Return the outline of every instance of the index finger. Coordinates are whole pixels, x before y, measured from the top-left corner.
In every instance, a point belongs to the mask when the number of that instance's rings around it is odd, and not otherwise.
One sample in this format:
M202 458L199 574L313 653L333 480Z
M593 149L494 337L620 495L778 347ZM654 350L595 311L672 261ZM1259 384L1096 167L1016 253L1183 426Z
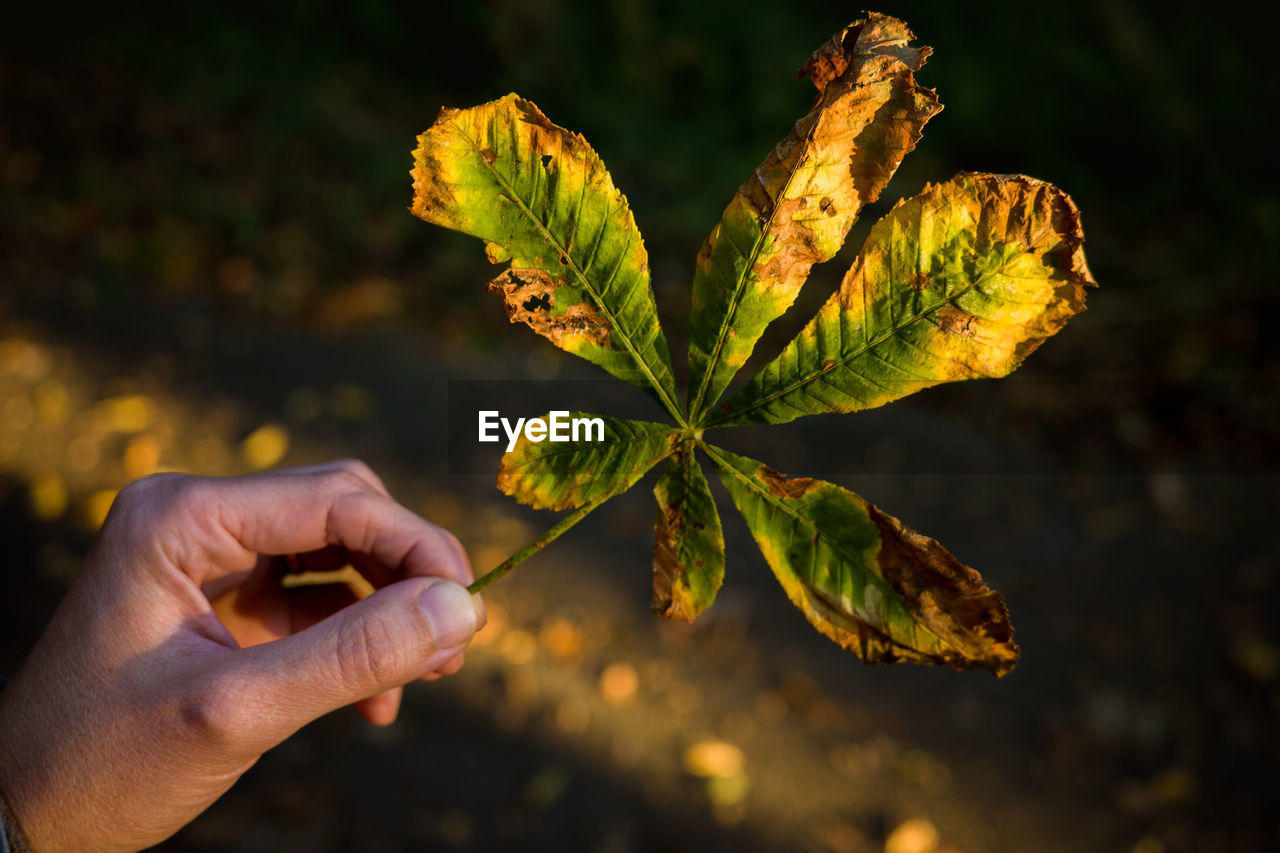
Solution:
M161 553L199 585L253 566L259 554L290 554L337 546L368 556L389 569L410 576L443 576L466 586L474 580L468 559L452 534L407 509L348 470L285 470L232 478L163 477L149 490L164 509L177 514L174 523L159 525L145 514L139 529L155 531Z

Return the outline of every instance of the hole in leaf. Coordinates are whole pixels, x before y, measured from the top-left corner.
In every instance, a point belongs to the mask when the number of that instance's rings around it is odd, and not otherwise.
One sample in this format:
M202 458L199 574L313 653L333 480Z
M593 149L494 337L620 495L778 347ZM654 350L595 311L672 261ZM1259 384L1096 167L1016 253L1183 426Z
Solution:
M531 297L524 302L522 306L526 311L542 310L546 311L550 310L550 294L542 294L540 295Z

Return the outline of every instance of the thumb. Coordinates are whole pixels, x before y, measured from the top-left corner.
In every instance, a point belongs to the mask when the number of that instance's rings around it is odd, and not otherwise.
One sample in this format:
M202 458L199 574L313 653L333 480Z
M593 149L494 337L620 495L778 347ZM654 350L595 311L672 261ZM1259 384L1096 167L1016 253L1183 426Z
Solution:
M251 694L250 702L263 712L259 718L282 730L269 733L281 739L323 714L413 680L443 665L462 650L483 622L483 607L462 585L450 580L433 577L407 579L387 586L298 633L268 643L243 649L245 685Z

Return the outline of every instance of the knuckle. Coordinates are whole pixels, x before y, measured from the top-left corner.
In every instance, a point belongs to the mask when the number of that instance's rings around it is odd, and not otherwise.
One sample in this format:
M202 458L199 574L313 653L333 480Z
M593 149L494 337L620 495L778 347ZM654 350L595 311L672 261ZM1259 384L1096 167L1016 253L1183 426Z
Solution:
M436 526L443 547L446 553L451 554L465 570L470 571L470 562L465 548L457 536L447 528Z
M327 537L331 544L342 544L354 551L366 553L372 548L376 537L375 519L378 509L378 501L383 497L366 486L362 489L341 491L333 498L327 523Z
M367 484L374 484L380 481L370 466L360 459L352 458L344 458L336 461L336 465L339 470L355 475Z
M452 554L468 575L471 571L470 562L465 549L458 537L450 531L444 528L439 528L446 548L450 549Z
M189 512L197 506L205 489L202 478L173 473L151 475L134 481L121 489L116 497L104 526L108 530L122 531L128 535L135 536L155 529L157 521L161 522L183 512Z
M242 684L235 679L222 676L213 676L183 697L180 707L180 718L185 729L200 741L224 748L234 746L245 740L251 730L251 707Z
M386 620L374 613L358 619L349 619L344 622L339 633L338 665L338 676L344 686L353 691L371 690L394 682L400 669L401 657L394 641L394 633Z
M184 475L166 473L164 474L153 474L133 481L120 490L116 498L116 505L122 508L134 508L155 503L163 492L171 491L175 488L174 480L186 479Z
M461 542L453 532L443 527L438 527L445 545L459 555L464 555L465 551Z
M210 481L204 478L189 476L178 476L170 482L167 493L162 496L165 503L164 510L179 514L197 512L207 505L211 496L212 487Z
M361 493L373 491L370 480L348 467L344 466L328 473L330 487L334 493L342 494L356 492Z

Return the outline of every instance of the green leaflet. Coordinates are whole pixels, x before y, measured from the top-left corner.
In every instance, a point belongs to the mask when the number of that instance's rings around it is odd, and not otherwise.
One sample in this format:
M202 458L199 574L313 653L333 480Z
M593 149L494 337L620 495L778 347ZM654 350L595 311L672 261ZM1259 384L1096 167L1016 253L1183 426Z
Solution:
M443 109L432 127L419 136L415 152L413 213L425 220L484 239L487 253L495 263L510 260L510 268L492 281L489 289L503 297L511 322L524 322L553 343L650 392L673 417L680 418L668 348L658 320L649 279L646 251L625 197L617 190L598 156L581 136L551 123L533 103L512 95L467 110Z
M690 368L693 382L689 410L694 418L713 405L751 353L766 327L791 307L813 264L831 259L841 247L862 206L877 199L902 159L919 140L924 124L941 109L933 91L917 86L913 75L925 62L932 49L909 47L912 34L902 21L873 13L845 29L812 55L799 72L810 77L820 91L813 107L742 184L698 255L693 286Z
M944 184L927 186L919 196L901 202L875 226L839 289L784 351L726 403L723 412L708 425L787 422L805 414L853 411L875 407L939 383L970 378L1004 376L1016 368L1026 356L1085 307L1084 287L1095 285L1084 259L1078 209L1067 195L1050 184L1027 177L964 173Z
M719 516L707 482L695 457L693 441L687 440L679 444L654 490L656 517L653 567L654 577L651 611L668 618L692 621L712 603L723 579L725 563L724 542Z
M563 510L601 501L626 491L657 463L671 453L676 439L676 429L665 424L590 415L574 411L569 418L598 418L604 425L603 441L595 441L596 434L581 433L576 441L530 441L525 433L512 451L504 454L497 478L498 489L524 503L539 509ZM548 423L548 416L536 419Z
M832 484L807 478L786 478L761 463L712 447L706 448L725 487L744 518L772 570L794 604L818 630L869 663L911 662L985 669L1002 676L1013 667L1019 654L1002 597L934 540L914 532L853 493Z

